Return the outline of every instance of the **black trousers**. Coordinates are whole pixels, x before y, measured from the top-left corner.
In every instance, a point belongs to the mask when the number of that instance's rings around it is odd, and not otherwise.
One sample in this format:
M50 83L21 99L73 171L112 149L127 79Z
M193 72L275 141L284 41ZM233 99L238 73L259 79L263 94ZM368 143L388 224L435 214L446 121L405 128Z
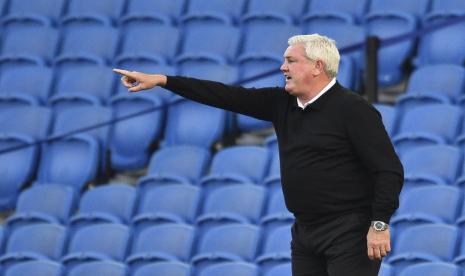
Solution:
M377 276L380 268L381 261L377 260L369 260L367 253L367 243L366 236L368 232L370 223L370 218L368 214L362 213L351 213L326 222L315 225L305 225L296 220L292 228L292 240L291 244L292 254L292 276Z

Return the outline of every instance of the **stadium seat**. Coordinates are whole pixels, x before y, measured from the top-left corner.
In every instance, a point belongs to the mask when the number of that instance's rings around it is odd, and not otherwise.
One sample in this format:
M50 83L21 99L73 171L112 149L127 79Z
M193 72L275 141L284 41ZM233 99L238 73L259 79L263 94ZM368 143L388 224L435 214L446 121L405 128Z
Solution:
M138 229L144 226L168 222L193 224L199 208L200 198L200 189L196 186L179 184L177 185L161 185L151 187L144 192L140 192L139 204L137 213L133 218L132 224L135 229Z
M77 196L72 188L64 185L33 185L33 186L25 190L19 195L14 214L6 219L5 224L11 232L18 227L28 225L35 223L55 223L65 225L72 212L74 212Z
M56 21L60 18L65 8L66 0L39 0L28 3L21 0L9 0L8 9L8 15L12 15L35 14L45 16L50 18Z
M0 95L0 113L4 113L6 111L10 112L13 109L18 109L18 110L24 107L37 106L39 106L39 103L37 99L28 95L17 93L19 94L9 95Z
M111 168L118 170L127 170L141 168L147 165L150 155L150 151L153 146L159 139L163 130L164 116L163 103L161 99L155 95L151 94L128 94L126 95L118 95L112 98L110 102L115 119L122 119L127 118L127 120L119 121L113 125L110 139L111 161ZM153 110L150 112L143 112L148 110Z
M158 262L142 266L142 267L136 270L133 274L135 276L151 276L155 275L178 276L191 276L190 270L190 266L184 263L173 261L168 262Z
M458 253L454 259L453 262L457 265L461 267L465 264L465 243L463 239L459 239L457 242L458 252L454 252L454 253ZM463 228L463 225L462 226Z
M240 262L224 262L226 263L221 263L210 266L204 269L199 276L216 276L220 275L225 276L259 276L259 268L255 265L250 263Z
M355 21L353 17L347 13L335 12L328 13L308 13L304 15L301 20L301 25L303 29L304 33L312 33L316 32L321 29L334 28L343 28L347 25L354 25ZM337 45L338 49L341 45Z
M412 57L415 45L415 39L413 38L400 43L398 43L386 47L382 47L378 52L378 83L382 86L388 86L397 84L403 80L405 70L404 65L408 59ZM391 13L387 14L383 13L372 13L366 16L364 20L364 25L367 31L367 35L375 36L383 40L388 39L403 34L415 31L417 26L415 17L411 14L398 12L400 13Z
M14 133L28 136L35 139L40 139L45 138L49 134L52 123L52 113L50 109L38 106L26 106L24 107L16 108L0 113L0 125L1 133L6 134Z
M3 22L1 50L1 58L7 58L9 57L14 59L23 58L31 60L36 60L37 63L44 65L50 63L55 54L59 39L57 30L49 25L46 21L32 17L20 17L16 18L12 18Z
M201 16L210 15L218 15L222 16L229 17L231 21L238 22L239 17L241 16L246 6L246 0L228 0L211 2L207 2L200 0L189 0L186 13L187 16L194 15L203 15Z
M271 160L269 170L266 177L263 182L265 186L269 187L272 190L269 190L273 192L276 190L281 190L281 185L280 164L280 160L279 153L277 149L271 149L270 148L269 153L271 156Z
M424 187L420 187L406 191L403 194L400 200L400 207L392 218L390 223L395 229L396 234L401 233L407 228L409 227L426 223L439 223L454 224L455 221L460 210L462 199L460 191L457 187L441 186L428 186Z
M121 59L121 58L129 56L134 57L147 57L160 60L162 62L172 62L178 52L179 45L181 40L180 29L167 25L153 18L142 19L136 18L129 18L121 22L121 28L124 33L124 38L121 43L121 49L117 58Z
M183 224L164 224L145 228L138 233L135 233L131 253L126 259L126 263L130 266L132 271L143 265L161 261L188 261L191 255L194 243L194 228L191 226Z
M270 191L270 194L265 214L264 215L261 220L261 225L263 230L265 234L269 233L280 226L292 224L294 221L294 215L287 210L284 199L283 193L281 189L275 189Z
M121 16L125 7L126 1L122 0L101 0L97 1L89 0L69 0L67 11L66 15L78 15L76 16L82 15L95 14L105 16L113 20L115 20Z
M463 1L459 0L432 0L431 7L431 13L445 13L456 12L460 13L460 12L464 13L465 11L465 4Z
M38 260L36 261L29 261L22 263L17 264L6 270L3 275L6 276L28 276L32 275L39 276L62 276L62 267L59 263L51 261L45 260Z
M271 1L261 0L252 0L248 2L247 14L261 14L259 13L266 14L283 14L292 18L294 22L298 22L298 20L302 14L306 7L308 1L302 0L293 1L291 6L286 0L275 0Z
M66 228L57 224L34 224L26 226L17 229L9 235L4 255L0 256L0 263L5 270L15 264L32 260L58 260L63 252L65 246L66 236Z
M397 134L391 139L397 151L402 154L412 149L422 146L438 144L450 144L454 141L456 136L460 129L462 117L462 111L459 107L445 104L429 104L431 105L419 106L405 111L399 123ZM441 116L437 116L437 114L441 114Z
M185 56L179 59L177 65L178 70L180 75L195 78L202 79L206 79L220 82L228 84L232 84L237 80L238 76L237 68L226 64L222 64L220 60L212 59L206 57L196 56L198 57L193 56L189 57Z
M398 111L394 106L383 104L374 104L374 106L380 113L381 114L383 123L388 134L391 137L395 134L397 130L398 120Z
M257 252L260 238L260 229L254 225L246 224L240 224L232 223L215 227L201 233L198 241L197 250L197 254L191 258L191 263L195 268L196 272L200 274L205 268L211 265L227 261L244 261L249 262L253 261Z
M339 69L337 75L337 81L343 86L351 90L355 91L356 89L355 85L356 79L356 70L354 62L350 57L346 56L341 56L340 59L339 65Z
M81 263L85 263L95 261L106 261L110 260L119 262L123 261L127 251L130 236L128 227L118 224L108 224L104 223L89 226L78 229L69 240L67 252L61 259L62 264L69 270Z
M215 108L185 99L179 96L170 99L164 138L162 142L162 146L173 146L188 145L209 148L222 137L226 126L226 111L221 109Z
M2 70L2 73L0 77L0 95L6 95L13 96L19 94L33 97L39 101L37 102L45 103L51 94L52 80L53 74L51 68L43 67L29 66L27 67L11 68L7 70ZM29 81L17 81L20 79L26 79Z
M465 23L462 21L444 28L426 34L420 38L419 42L418 51L414 64L419 67L426 65L449 63L463 66L465 59L465 42L457 37L465 32ZM451 13L434 13L425 17L423 24L426 27L434 26L445 22L448 20L453 20L458 18L461 14ZM444 47L443 41L447 41L448 47Z
M371 0L370 8L369 9L369 13L379 12L383 13L400 12L404 12L409 13L420 19L427 13L430 4L430 0L419 0L421 1L413 0L397 0L391 1L375 0Z
M129 223L135 208L136 200L136 191L134 187L126 184L106 184L86 191L82 196L80 201L78 214L77 214L70 218L69 225L74 231L85 226L100 223L114 223L127 224Z
M446 276L462 276L460 267L450 263L440 262L433 262L431 263L423 263L410 266L404 269L398 276L415 276L419 275L426 276L433 276L437 275Z
M42 146L42 153L38 171L38 176L36 182L39 184L46 184L53 183L63 185L68 185L74 188L79 193L84 186L96 177L98 171L99 161L99 147L97 141L91 137L84 135L73 135L75 136L66 137L52 143L47 143ZM66 158L66 162L62 161Z
M417 148L405 153L401 156L401 160L404 167L404 183L403 192L410 188L430 185L449 185L453 184L460 170L462 162L462 152L456 147L445 145L431 145Z
M365 14L367 10L370 1L366 0L358 1L360 0L354 0L341 2L336 0L329 0L331 1L323 0L311 0L308 9L309 13L320 14L344 13L349 15L354 18L355 21L361 22L361 20Z
M425 225L414 226L402 232L398 237L394 251L394 253L388 260L393 267L395 273L398 274L408 266L420 263L436 261L440 261L451 262L456 252L459 233L458 229L454 226L442 224L429 224Z
M265 239L262 252L257 258L255 262L261 266L263 272L269 271L273 267L285 263L289 262L291 258L291 226L290 224L278 227L269 232Z
M213 158L209 174L202 179L201 183L204 187L209 186L211 187L221 185L240 183L262 184L263 179L268 169L270 156L268 152L265 148L256 146L236 146L234 147L230 147L217 152Z
M28 146L34 143L34 139L26 135L14 134L0 134L0 165L2 177L0 181L0 210L5 210L14 208L20 189L31 180L36 169L38 153L38 150L36 146Z
M105 275L112 276L127 276L126 270L126 266L121 263L110 261L96 261L94 262L84 263L78 265L69 271L66 275L71 276L80 276L84 275L89 276L101 276Z
M197 225L203 225L218 221L230 221L235 222L256 224L259 220L262 214L266 197L266 190L262 187L250 185L233 185L219 188L205 194L205 196L201 213L197 219Z
M277 265L272 268L267 272L263 275L266 276L291 276L292 274L291 268L291 264L292 263L288 262L278 265Z
M166 15L172 22L177 22L180 17L184 11L186 0L134 0L128 2L126 16L132 16L136 15L140 16L149 15L153 15L165 17Z
M392 273L392 269L391 265L387 264L387 262L383 261L381 264L380 270L378 276L393 276Z
M211 156L210 152L206 149L193 146L175 146L169 147L161 148L152 155L148 168L147 175L143 177L138 181L139 189L148 187L148 185L174 184L186 184L197 185L200 179L206 172L210 164Z
M405 94L398 97L396 102L400 109L407 110L414 107L434 103L455 103L463 101L462 95L463 87L465 87L465 70L462 66L451 64L436 64L422 67L414 70L409 79Z

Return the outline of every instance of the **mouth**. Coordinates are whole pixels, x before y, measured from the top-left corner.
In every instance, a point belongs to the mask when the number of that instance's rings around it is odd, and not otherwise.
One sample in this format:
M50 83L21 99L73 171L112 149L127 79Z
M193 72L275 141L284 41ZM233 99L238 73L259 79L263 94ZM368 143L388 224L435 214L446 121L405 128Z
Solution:
M289 75L285 75L285 81L287 82L292 79Z

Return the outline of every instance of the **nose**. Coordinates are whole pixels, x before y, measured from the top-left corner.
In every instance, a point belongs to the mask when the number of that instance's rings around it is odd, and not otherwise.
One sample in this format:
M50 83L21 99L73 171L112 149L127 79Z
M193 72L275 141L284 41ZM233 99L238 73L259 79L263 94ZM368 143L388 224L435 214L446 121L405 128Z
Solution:
M285 62L281 65L280 69L283 73L284 72L288 70L287 63Z

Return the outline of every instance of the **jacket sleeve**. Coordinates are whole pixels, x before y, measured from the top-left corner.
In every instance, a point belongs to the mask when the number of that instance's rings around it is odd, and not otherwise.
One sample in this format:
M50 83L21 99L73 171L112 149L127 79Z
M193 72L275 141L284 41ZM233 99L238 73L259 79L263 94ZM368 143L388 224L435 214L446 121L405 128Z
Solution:
M403 183L404 178L402 165L394 149L382 122L380 113L372 106L361 98L346 105L346 110L345 115L347 132L356 152L363 163L367 168L371 174L374 182L374 196L372 206L372 220L378 220L388 223L392 215L398 207L399 203L399 196Z
M279 97L283 90L279 88L262 88L258 89L252 88L246 88L238 86L232 86L217 82L177 76L167 76L167 82L164 88L169 90L179 95L194 101L215 107L250 116L259 119L269 121L273 121L274 117L275 105Z

